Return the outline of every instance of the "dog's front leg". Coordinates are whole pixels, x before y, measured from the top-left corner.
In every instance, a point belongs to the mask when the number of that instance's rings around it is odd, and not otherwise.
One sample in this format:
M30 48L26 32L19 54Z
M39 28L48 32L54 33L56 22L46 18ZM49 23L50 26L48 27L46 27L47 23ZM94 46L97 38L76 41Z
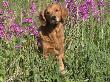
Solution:
M58 57L59 64L59 68L62 74L64 74L64 65L62 56L61 53Z
M48 46L44 41L43 43L43 54L46 59L48 59Z

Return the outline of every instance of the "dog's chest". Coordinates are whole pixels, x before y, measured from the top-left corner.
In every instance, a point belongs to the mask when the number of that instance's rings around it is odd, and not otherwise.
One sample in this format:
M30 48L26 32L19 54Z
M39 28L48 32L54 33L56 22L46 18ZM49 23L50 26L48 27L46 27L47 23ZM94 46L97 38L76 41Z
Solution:
M41 34L41 38L43 42L55 43L57 41L61 41L59 40L60 38L60 34L61 30L58 28L54 29L52 32L48 33L50 32L44 32L46 33L42 32Z

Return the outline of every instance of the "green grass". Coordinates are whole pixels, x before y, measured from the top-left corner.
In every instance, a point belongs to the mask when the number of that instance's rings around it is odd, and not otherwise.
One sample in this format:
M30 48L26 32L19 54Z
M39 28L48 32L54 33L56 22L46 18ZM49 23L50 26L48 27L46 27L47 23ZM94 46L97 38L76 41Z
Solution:
M74 26L67 24L65 28L65 67L66 71L67 71L65 75L61 75L59 69L58 64L55 57L51 56L50 56L48 60L45 60L44 55L37 52L37 48L36 39L32 36L31 35L24 37L20 39L15 37L10 41L4 41L0 39L0 82L110 82L110 14L104 14L106 15L102 15L104 19L100 22L97 21L92 17L86 21L80 21ZM15 21L20 22L21 5L25 8L26 8L27 13L28 11L29 4L28 0L23 0L25 1L19 0L10 0L11 3L16 2L16 7L10 6L10 8L14 9L18 18L18 19ZM46 5L42 5L43 1L38 1L37 3L38 11L35 13L37 13ZM23 46L22 48L18 49L14 48L16 44L22 44ZM35 20L38 21L37 14ZM48 0L46 1L43 2L51 2ZM23 6L22 3L26 3ZM39 27L39 23L37 23L38 25ZM2 0L0 0L1 3Z

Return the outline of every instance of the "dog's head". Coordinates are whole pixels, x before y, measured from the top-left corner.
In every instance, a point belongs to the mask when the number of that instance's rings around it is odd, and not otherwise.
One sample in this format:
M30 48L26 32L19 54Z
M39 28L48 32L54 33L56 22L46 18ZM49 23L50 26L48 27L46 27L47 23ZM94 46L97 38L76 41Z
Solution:
M45 10L40 13L40 19L43 24L51 24L56 25L60 22L62 22L66 19L68 15L68 10L64 7L60 5L62 4L57 3L53 3L49 5Z

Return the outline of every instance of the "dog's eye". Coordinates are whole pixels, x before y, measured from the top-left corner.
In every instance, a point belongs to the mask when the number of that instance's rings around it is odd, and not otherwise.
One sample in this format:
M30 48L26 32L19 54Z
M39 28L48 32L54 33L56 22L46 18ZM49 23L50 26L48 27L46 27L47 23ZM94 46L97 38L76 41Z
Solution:
M54 11L58 12L60 10L57 9Z
M47 14L49 14L48 10L46 13Z
M49 12L46 13L49 14Z

